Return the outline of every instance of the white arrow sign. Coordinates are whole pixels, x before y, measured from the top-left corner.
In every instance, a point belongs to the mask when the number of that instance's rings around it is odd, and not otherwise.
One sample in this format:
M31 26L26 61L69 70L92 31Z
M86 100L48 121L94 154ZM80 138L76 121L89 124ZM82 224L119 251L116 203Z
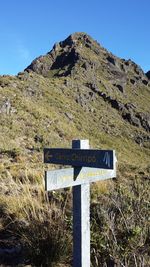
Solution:
M59 189L74 186L88 183L95 182L100 180L104 180L116 177L116 171L115 169L111 170L94 168L82 167L84 168L70 168L57 170L51 171L47 171L45 174L45 188L47 191Z

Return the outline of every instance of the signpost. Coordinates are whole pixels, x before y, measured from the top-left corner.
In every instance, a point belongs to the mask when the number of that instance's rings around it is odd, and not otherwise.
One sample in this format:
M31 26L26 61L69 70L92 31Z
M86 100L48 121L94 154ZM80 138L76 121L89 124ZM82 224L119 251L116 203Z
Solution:
M73 186L73 267L90 267L90 183L95 182L100 180L104 180L116 177L116 162L115 151L111 150L89 150L89 140L72 140L72 149L56 149L44 148L44 163L50 163L57 164L70 165L74 168L63 169L45 172L45 188L47 191L59 189L67 187Z
M109 169L113 169L113 150L98 150L74 149L53 149L45 148L44 151L44 163L50 163L68 165L76 166L81 167L89 167L98 168Z
M111 170L94 168L82 167L84 168L79 168L75 167L77 168L69 168L57 170L52 170L45 172L45 187L47 191L60 189L63 188L79 185L89 183L95 182L100 180L104 180L116 177L116 170Z

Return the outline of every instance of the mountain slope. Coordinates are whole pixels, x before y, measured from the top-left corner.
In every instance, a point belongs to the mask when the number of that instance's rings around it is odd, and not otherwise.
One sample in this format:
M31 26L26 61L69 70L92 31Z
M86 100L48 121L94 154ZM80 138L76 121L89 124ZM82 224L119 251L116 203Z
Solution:
M29 67L15 77L4 76L0 78L1 100L1 127L2 149L3 153L10 150L17 149L19 154L24 154L28 157L34 150L37 154L44 146L70 146L70 143L73 138L89 138L92 144L98 147L109 146L115 148L125 154L122 158L127 158L131 148L139 152L145 162L145 155L149 154L150 132L150 113L149 109L150 89L150 81L139 66L130 60L120 59L113 55L103 48L89 36L83 33L75 33L67 38L66 40L55 45L49 53L34 60ZM125 148L124 140L129 143L129 147Z
M80 82L80 87L82 85L86 87L87 92L90 88L90 92L96 94L122 113L122 117L135 126L141 126L148 131L150 130L150 118L148 106L149 87L150 83L148 77L143 73L142 69L130 60L126 61L118 58L109 53L89 37L85 34L77 33L70 36L64 41L54 46L54 47L50 53L33 61L26 71L30 71L31 70L46 77L52 76L55 77L69 77ZM147 95L146 99L141 99L144 87L144 97ZM145 102L147 98L147 104ZM146 115L143 111L147 113Z
M120 59L102 47L88 35L84 33L76 33L69 36L66 40L54 45L53 49L45 55L37 58L23 71L16 76L0 76L0 151L0 193L0 252L5 262L9 264L3 252L14 251L16 247L28 248L27 257L34 266L49 266L54 259L55 265L62 253L65 258L65 267L70 247L71 241L70 191L52 193L49 198L43 191L44 169L56 168L52 165L47 166L43 164L43 147L71 147L71 139L89 139L91 148L115 149L118 161L117 176L117 181L105 183L92 187L91 216L92 224L91 232L92 238L92 266L132 266L148 266L149 262L148 207L150 167L150 79L149 71L145 74L140 67L130 60ZM13 264L14 254L9 256L9 261Z

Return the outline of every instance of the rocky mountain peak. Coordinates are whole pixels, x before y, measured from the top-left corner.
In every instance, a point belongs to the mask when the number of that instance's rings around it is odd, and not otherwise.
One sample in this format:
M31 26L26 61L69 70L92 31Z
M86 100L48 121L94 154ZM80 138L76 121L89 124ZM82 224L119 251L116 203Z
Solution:
M137 109L133 102L129 102L125 99L128 99L130 93L138 96L138 91L143 87L149 91L150 79L150 72L144 73L140 66L139 66L130 59L128 60L122 59L114 55L101 46L98 42L94 40L88 35L82 32L77 32L67 37L65 40L55 44L50 52L34 60L31 64L25 71L30 72L32 71L49 78L66 78L66 85L72 88L76 88L75 81L78 81L80 89L77 95L77 102L81 103L82 106L86 105L88 100L87 93L95 96L97 95L119 112L124 120L128 121L129 123L138 127L143 127L146 131L150 131L150 113L145 114ZM83 89L84 93L82 97L79 96ZM67 81L71 78L71 83ZM129 94L129 87L131 91ZM70 86L69 84L75 84Z
M50 77L54 76L60 77L65 76L65 77L74 75L81 76L77 78L85 77L87 79L94 75L98 80L100 79L99 74L103 73L106 79L109 79L111 83L119 88L123 91L128 79L131 85L135 86L139 83L142 83L147 86L149 82L149 73L145 74L141 68L137 64L130 60L121 59L106 50L105 48L101 47L99 43L91 38L90 36L83 32L77 32L70 35L65 40L55 44L50 52L43 56L37 58L24 70L28 72L33 71L46 77Z
M93 51L98 54L99 54L101 49L105 51L105 49L102 49L99 44L95 41L88 35L85 33L79 32L75 32L77 33L72 34L65 39L65 40L55 44L50 52L43 56L41 56L35 59L34 61L24 70L29 72L32 71L47 77L50 75L49 71L54 70L58 70L55 74L59 76L66 76L71 73L71 71L79 59L81 60L84 57L88 62L88 52L86 56L82 56L85 51L84 50L84 49L88 49L92 52ZM61 68L61 73L62 74L58 73Z
M68 36L64 41L60 42L60 45L63 49L66 46L77 46L81 44L81 43L85 45L92 43L93 43L93 39L90 36L83 32L77 32L75 33L74 33Z
M65 40L54 45L51 51L46 54L35 59L26 70L13 77L4 75L0 77L0 87L1 95L0 99L1 133L2 145L4 168L6 168L7 157L9 157L8 166L8 170L12 163L22 163L22 158L26 167L31 160L33 153L37 153L37 162L39 162L39 151L43 152L43 147L51 147L58 145L69 146L70 140L79 137L92 139L95 144L101 148L107 146L117 150L123 163L128 161L128 157L132 160L137 159L137 168L139 162L149 160L150 138L150 111L149 107L150 93L150 72L144 73L142 69L135 63L131 60L122 59L114 55L101 46L88 35L84 33L74 33ZM19 173L19 177L22 177L22 172L18 172L12 166L12 177ZM26 154L28 159L24 160Z

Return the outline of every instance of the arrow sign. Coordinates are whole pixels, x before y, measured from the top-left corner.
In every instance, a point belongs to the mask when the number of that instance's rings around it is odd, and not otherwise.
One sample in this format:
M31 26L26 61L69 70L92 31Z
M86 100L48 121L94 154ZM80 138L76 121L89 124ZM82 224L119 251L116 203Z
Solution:
M47 151L44 156L46 161L48 161L49 163L50 159L54 158L52 157L54 156L50 154L49 151Z
M73 186L73 267L90 267L90 183L98 181L112 178L116 177L116 159L114 150L89 150L89 140L72 140L72 149L44 148L44 163L48 163L68 165L72 165L73 168L64 169L49 171L45 171L45 189L48 191Z
M81 167L77 168L69 168L57 170L54 170L45 172L45 189L48 191L55 190L68 187L94 182L102 180L104 180L116 177L116 169L112 170L103 169L91 168L86 167L80 168Z
M114 151L112 150L104 150L80 149L62 149L52 148L54 149L49 148L45 148L44 151L44 163L50 163L57 164L70 165L76 167L89 167L107 169L113 169L114 161L114 156L113 158Z

